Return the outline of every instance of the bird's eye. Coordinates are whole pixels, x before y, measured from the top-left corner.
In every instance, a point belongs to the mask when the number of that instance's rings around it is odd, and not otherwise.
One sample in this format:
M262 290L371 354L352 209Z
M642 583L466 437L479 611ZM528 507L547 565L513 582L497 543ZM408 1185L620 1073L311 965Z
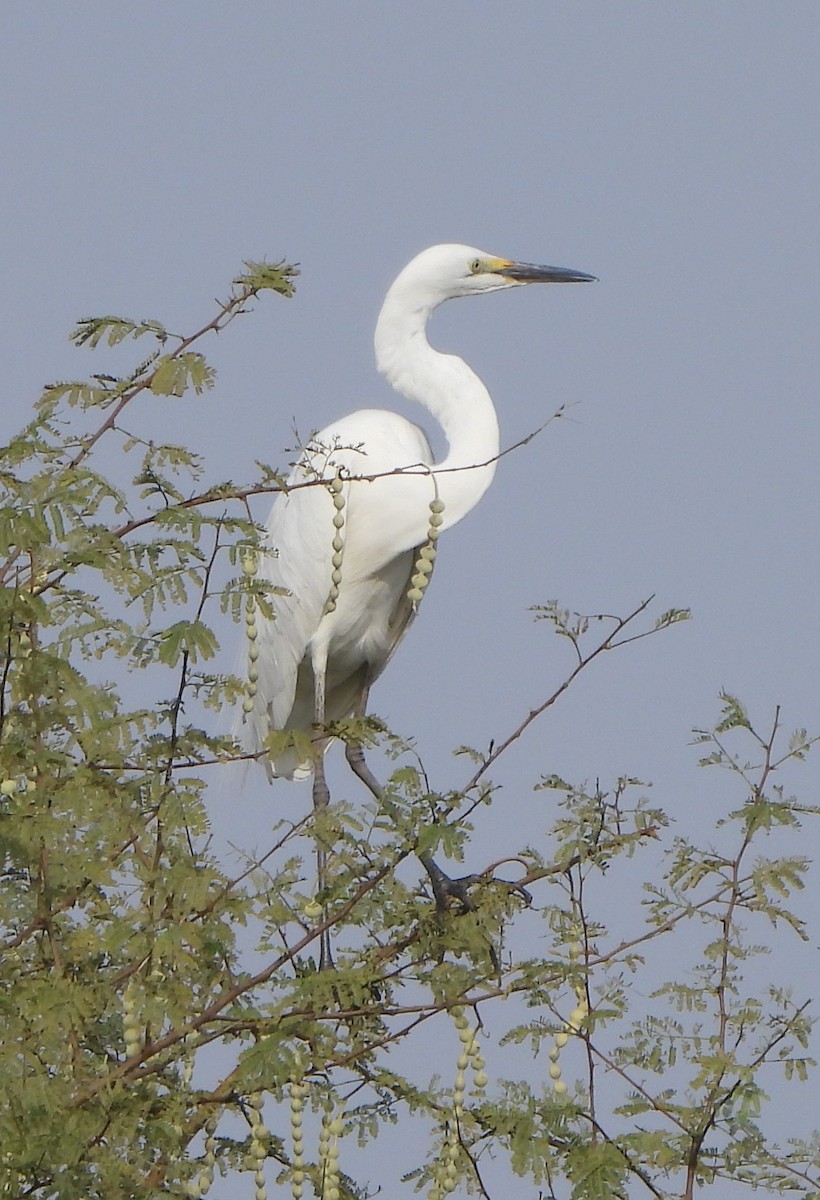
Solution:
M469 264L469 269L471 273L475 274L481 272L482 268L482 260L478 258L472 260Z

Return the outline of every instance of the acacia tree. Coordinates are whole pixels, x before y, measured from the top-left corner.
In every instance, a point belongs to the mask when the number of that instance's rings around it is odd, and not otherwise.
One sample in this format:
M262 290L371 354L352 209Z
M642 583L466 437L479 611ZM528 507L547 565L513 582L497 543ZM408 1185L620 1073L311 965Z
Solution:
M220 1195L219 1172L230 1178L230 1194L264 1200L271 1183L334 1200L374 1191L377 1138L400 1120L407 1184L438 1200L455 1191L494 1196L516 1176L548 1197L693 1196L695 1186L743 1184L810 1197L820 1195L818 1136L777 1146L770 1135L767 1091L810 1071L811 1000L764 970L760 956L775 938L794 956L807 936L790 900L809 870L798 830L817 811L791 797L782 781L814 744L804 730L783 741L778 717L761 733L738 700L725 694L718 724L698 734L705 766L728 771L727 804L701 845L668 834L666 818L636 778L589 790L544 773L533 785L550 792L554 817L535 846L504 845L506 883L497 861L476 878L469 907L444 910L400 867L424 850L459 858L494 800L494 764L601 654L666 628L687 614L673 609L653 620L647 601L622 618L593 621L552 605L539 609L573 656L565 678L485 755L470 751L461 788L437 793L417 761L373 719L336 728L341 737L386 741L399 760L379 799L361 796L274 826L265 845L234 874L208 850L207 781L216 766L241 757L222 715L253 683L211 671L219 634L277 602L253 571L261 542L248 499L285 486L271 467L246 486L204 483L200 461L189 448L141 439L126 429L127 411L146 392L172 397L214 386L199 342L226 326L266 289L290 297L296 270L285 264L249 263L212 319L189 337L173 337L160 324L109 317L80 321L73 340L93 348L137 339L153 348L130 374L48 386L30 423L0 451L3 669L0 699L0 1004L0 1195L68 1199ZM335 847L326 892L314 897L306 857L316 836ZM452 1076L433 1070L420 1047L452 1025ZM332 929L337 968L316 970L318 941ZM675 978L664 984L652 953L674 946ZM98 464L115 458L126 487L115 485Z

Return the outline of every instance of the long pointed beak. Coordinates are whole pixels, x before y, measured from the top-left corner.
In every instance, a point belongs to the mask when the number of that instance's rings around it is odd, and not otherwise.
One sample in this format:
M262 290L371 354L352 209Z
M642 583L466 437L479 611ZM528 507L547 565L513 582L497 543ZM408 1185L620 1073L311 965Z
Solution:
M499 274L520 283L534 283L538 282L553 283L592 282L598 280L595 276L572 269L545 265L512 262L503 266L499 270Z

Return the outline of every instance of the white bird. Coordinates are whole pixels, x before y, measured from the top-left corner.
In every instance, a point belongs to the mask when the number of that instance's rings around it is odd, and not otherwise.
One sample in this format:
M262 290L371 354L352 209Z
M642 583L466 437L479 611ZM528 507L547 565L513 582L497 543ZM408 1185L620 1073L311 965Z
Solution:
M258 574L282 593L273 595L274 620L258 615L253 687L246 703L242 738L247 752L261 753L272 731L290 731L304 736L265 762L272 777L303 778L314 772L313 800L317 808L329 802L322 757L330 741L326 725L365 710L370 686L383 670L413 616L431 568L437 535L455 525L477 504L493 480L499 449L499 429L493 402L484 384L461 358L434 350L427 341L426 326L433 311L445 300L537 282L587 282L596 277L575 270L514 262L465 245L443 244L424 250L405 267L388 291L375 330L377 368L400 394L423 405L441 424L450 450L438 464L421 428L392 411L364 409L336 421L311 440L272 509ZM348 760L369 786L377 787L357 746L347 746ZM427 558L420 575L418 554L427 542ZM314 753L306 754L306 734L314 741Z

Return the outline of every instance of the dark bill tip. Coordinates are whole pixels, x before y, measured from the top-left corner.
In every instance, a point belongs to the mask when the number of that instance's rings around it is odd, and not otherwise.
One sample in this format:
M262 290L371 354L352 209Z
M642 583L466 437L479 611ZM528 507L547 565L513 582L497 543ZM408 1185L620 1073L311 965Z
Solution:
M505 267L502 272L507 277L518 282L526 283L533 282L558 283L585 282L597 281L597 277L592 275L569 268L523 263L513 263L509 267Z

